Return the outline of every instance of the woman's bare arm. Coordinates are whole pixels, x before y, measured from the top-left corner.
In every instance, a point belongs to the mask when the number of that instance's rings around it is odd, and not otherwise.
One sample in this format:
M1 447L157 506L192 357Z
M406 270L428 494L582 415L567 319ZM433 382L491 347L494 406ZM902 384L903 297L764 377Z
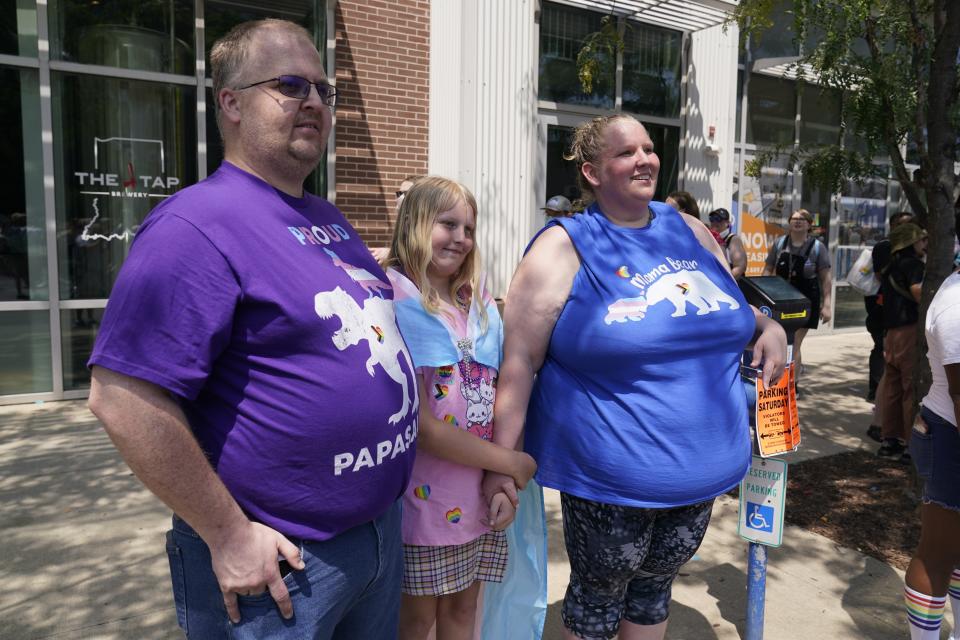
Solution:
M507 295L504 312L504 357L500 371L495 408L495 420L494 441L502 446L516 448L521 438L526 413L535 374L542 366L553 329L570 293L575 276L580 267L580 261L570 238L562 227L554 226L543 232L537 239L518 267ZM484 483L485 494L489 498L505 485L508 493L513 489L511 479L488 473Z

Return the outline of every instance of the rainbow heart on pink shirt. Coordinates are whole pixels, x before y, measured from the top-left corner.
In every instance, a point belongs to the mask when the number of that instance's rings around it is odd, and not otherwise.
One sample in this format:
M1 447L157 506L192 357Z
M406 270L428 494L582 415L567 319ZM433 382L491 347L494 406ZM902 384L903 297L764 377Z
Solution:
M459 522L462 516L461 508L457 507L446 512L445 516L448 522L455 524Z

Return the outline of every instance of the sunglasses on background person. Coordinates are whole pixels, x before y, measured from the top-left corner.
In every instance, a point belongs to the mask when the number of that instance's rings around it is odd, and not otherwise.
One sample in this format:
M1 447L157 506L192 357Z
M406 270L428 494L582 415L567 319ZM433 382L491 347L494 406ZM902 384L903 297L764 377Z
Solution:
M313 83L306 79L295 75L281 75L281 76L257 82L236 89L241 90L276 81L278 90L283 96L302 100L308 97L311 86L315 86L322 102L331 107L335 106L337 93L335 88L325 81Z

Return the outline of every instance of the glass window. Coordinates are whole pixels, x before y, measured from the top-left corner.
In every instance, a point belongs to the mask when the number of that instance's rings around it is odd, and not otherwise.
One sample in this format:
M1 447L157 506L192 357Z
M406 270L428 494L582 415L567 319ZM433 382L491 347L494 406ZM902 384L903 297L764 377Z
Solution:
M92 351L98 328L102 320L104 308L94 309L73 309L60 311L64 390L88 389L90 385L90 373L86 365Z
M894 214L903 211L913 213L913 209L903 190L899 181L895 179L889 179L889 196L886 221ZM908 173L912 174L917 168L908 165L907 168Z
M30 56L37 56L37 29L36 0L7 0L0 9L0 53L13 55Z
M320 0L291 0L268 7L256 7L242 0L209 0L205 5L205 44L208 60L210 50L215 42L236 25L244 21L270 18L285 19L299 24L312 33L321 55L325 53L324 35L325 31L325 3ZM215 103L211 87L205 91L206 104L207 158L207 176L216 171L223 159L223 147L216 121ZM326 196L326 154L318 167L305 181L305 189L317 195ZM206 73L209 78L211 72L210 65L206 64Z
M575 163L563 159L563 154L568 151L574 128L558 126L549 126L547 134L547 163L546 196L563 195L572 201L580 197L581 193L577 184L577 175ZM661 163L655 199L662 202L668 193L677 189L679 163L679 127L645 124Z
M107 297L139 224L156 204L182 187L196 182L196 122L195 91L192 87L70 74L54 74L52 78L57 199L57 227L61 298L68 299Z
M38 76L35 70L19 70L0 67L0 119L4 124L5 141L0 147L0 191L4 196L0 201L0 301L23 300L47 300L49 292L44 214Z
M849 286L836 286L833 304L833 328L838 329L855 327L863 329L866 319L866 313L863 294ZM838 285L842 281L837 279Z
M643 123L654 144L654 148L659 158L661 163L657 187L654 199L658 201L663 201L669 193L676 190L679 171L679 127L657 125Z
M323 44L323 23L325 19L324 3L316 0L287 0L281 3L272 3L272 6L261 6L242 0L209 0L204 4L205 49L209 59L209 53L214 43L236 25L245 21L269 18L285 19L301 25L313 34L318 45ZM206 64L206 74L210 77L210 67ZM323 56L324 47L319 47Z
M224 152L222 140L218 128L216 116L216 110L212 88L207 87L205 91L206 105L205 113L206 127L207 174L208 176L217 170L223 159Z
M800 51L795 41L794 16L790 8L793 0L775 0L775 6L771 12L772 26L758 36L753 36L750 45L753 60L768 58L777 58L797 56Z
M224 150L216 120L212 89L208 87L205 91L206 107L205 115L206 121L207 150L206 163L208 176L217 170L223 160ZM311 193L323 197L327 196L326 180L327 157L324 153L316 169L307 177L304 183L304 188Z
M738 70L737 79L736 108L735 137L735 141L738 146L741 142L742 116L742 105L744 74L742 69Z
M573 134L573 128L557 126L548 126L547 141L546 199L556 195L562 195L566 197L572 202L579 198L581 194L577 181L577 174L575 162L566 160L562 157L569 149Z
M888 181L883 178L872 178L859 181L847 180L842 190L839 207L834 224L837 225L838 240L841 245L873 244L884 236L887 214L887 203Z
M784 232L787 218L794 209L793 198L794 176L788 167L784 158L778 158L762 169L759 179L745 174L735 196L735 205L739 210L739 232L747 254L747 276L761 276L771 243ZM744 163L749 163L754 158L747 156Z
M752 74L748 86L748 116L747 143L777 145L793 145L795 136L796 91L794 81L774 78L758 74Z
M194 0L113 0L101 2L92 2L88 0L51 0L50 9L52 57L75 62L149 71L193 75L195 71L194 24Z
M623 70L623 110L667 117L677 117L680 111L681 81L681 33L630 21L625 31L625 44Z
M830 89L823 89L811 84L804 84L801 100L801 116L800 143L822 145L840 144L839 135L841 117L841 95L839 91Z
M831 193L814 185L811 180L802 180L801 199L799 208L806 208L814 217L814 222L812 233L829 246L831 238L831 224L836 222L831 215L833 198ZM843 237L839 243L844 244Z
M601 65L602 73L593 81L593 91L589 96L582 92L576 66L576 58L586 36L601 29L602 14L552 3L544 2L541 15L540 32L539 97L543 100L609 109L614 107L616 59L604 59Z
M786 227L788 215L794 211L793 199L794 177L787 165L784 157L772 161L762 169L760 179L744 175L740 201L741 212L775 225ZM754 158L747 157L747 163Z
M48 392L52 391L52 371L49 311L5 311L0 313L0 395Z

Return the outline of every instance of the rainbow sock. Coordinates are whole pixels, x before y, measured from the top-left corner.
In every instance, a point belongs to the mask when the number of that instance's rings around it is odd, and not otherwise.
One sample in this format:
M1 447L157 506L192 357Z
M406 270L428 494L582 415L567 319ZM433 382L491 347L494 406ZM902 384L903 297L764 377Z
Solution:
M946 601L946 597L933 597L916 591L905 585L904 590L905 603L911 636L911 640L938 640Z
M948 590L948 595L950 600L953 618L953 628L952 637L956 640L960 640L960 569L954 569L951 575L951 579Z

